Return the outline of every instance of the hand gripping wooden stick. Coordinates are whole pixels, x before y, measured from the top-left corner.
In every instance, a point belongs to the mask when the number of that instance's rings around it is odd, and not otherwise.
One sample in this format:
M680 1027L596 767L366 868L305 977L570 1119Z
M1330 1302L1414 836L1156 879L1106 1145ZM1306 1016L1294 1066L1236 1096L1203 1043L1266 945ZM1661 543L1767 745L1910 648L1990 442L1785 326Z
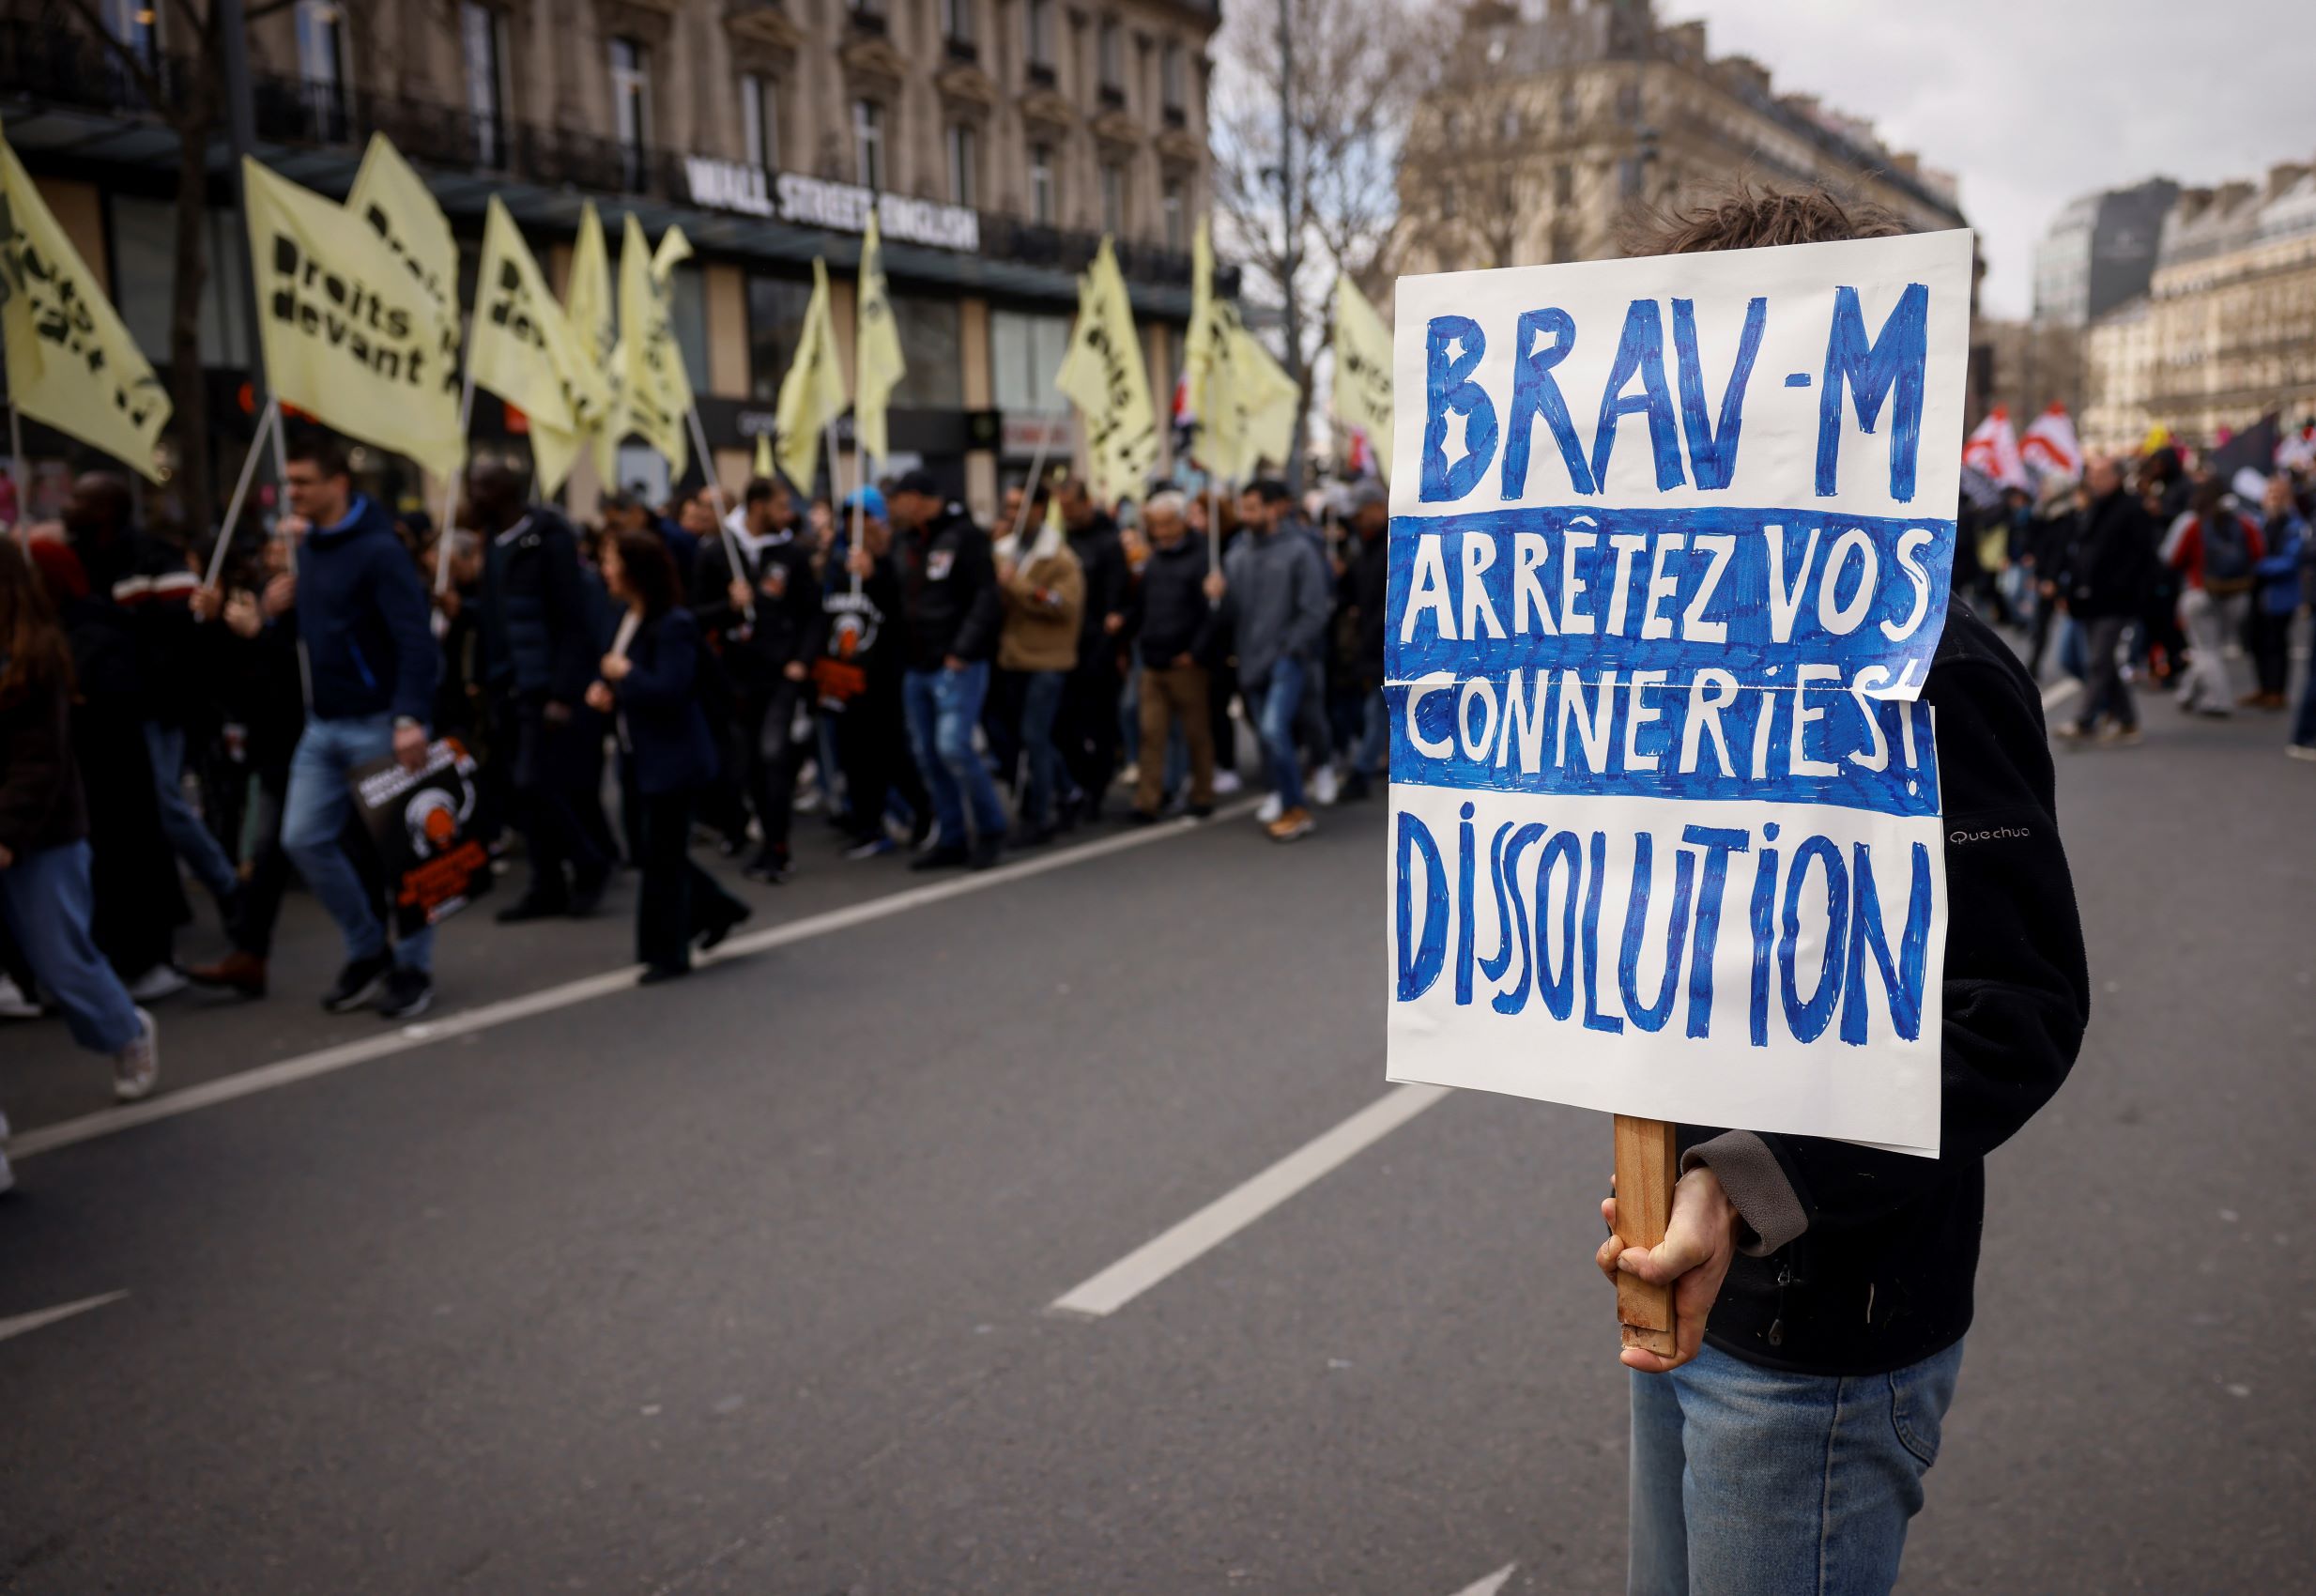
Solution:
M1619 1115L1614 1117L1617 1234L1626 1247L1652 1249L1664 1241L1669 1220L1677 1160L1675 1128L1670 1122ZM1669 1358L1677 1355L1672 1287L1647 1282L1633 1274L1618 1272L1617 1302L1624 1346L1636 1347Z

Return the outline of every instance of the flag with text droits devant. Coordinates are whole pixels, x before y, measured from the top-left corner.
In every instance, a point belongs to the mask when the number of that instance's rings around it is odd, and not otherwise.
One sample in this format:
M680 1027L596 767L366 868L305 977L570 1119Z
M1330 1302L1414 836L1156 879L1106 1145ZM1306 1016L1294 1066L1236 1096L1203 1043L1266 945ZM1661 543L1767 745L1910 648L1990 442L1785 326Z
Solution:
M620 267L621 362L625 431L637 434L668 462L671 478L681 478L688 464L687 415L691 406L691 390L673 329L665 284L638 221L632 212L626 217ZM662 251L670 247L664 238Z
M509 211L496 195L489 202L468 352L468 372L477 385L523 410L532 430L539 493L550 495L560 487L575 457L583 416L602 411L604 393L601 371L591 364Z
M0 146L0 333L4 333L8 397L23 413L111 454L153 481L165 480L155 459L156 441L172 414L172 403L144 355L50 210L10 146Z
M889 457L887 409L890 394L905 375L906 366L882 264L881 235L874 213L868 219L861 260L857 299L855 409L856 437L860 451L870 461Z
M1158 458L1159 444L1157 413L1125 283L1108 237L1081 283L1080 310L1071 343L1055 384L1079 408L1084 422L1092 482L1097 497L1107 503L1127 494L1139 494Z
M351 437L407 456L439 476L457 470L465 453L459 423L459 324L406 260L353 212L278 176L253 159L244 159L243 173L260 334L268 379L278 398Z

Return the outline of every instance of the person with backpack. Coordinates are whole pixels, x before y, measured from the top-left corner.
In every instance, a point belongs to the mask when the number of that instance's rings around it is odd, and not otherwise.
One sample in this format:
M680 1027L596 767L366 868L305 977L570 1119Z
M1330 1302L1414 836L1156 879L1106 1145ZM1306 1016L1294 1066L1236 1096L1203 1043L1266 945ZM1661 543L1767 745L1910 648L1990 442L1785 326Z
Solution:
M2215 717L2229 715L2232 699L2224 656L2229 638L2241 634L2263 546L2259 529L2235 511L2222 483L2209 478L2196 485L2191 511L2175 521L2160 552L2162 561L2183 580L2178 607L2180 624L2187 638L2190 657L2177 695L2181 710Z

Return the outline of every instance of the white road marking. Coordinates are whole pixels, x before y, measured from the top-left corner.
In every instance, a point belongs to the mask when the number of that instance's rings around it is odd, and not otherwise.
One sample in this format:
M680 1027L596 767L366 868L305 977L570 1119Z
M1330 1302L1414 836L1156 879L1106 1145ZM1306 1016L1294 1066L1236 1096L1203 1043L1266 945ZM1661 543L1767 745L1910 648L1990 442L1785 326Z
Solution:
M1458 1592L1455 1596L1495 1596L1510 1579L1517 1565L1510 1564Z
M1402 1084L1056 1299L1048 1312L1090 1317L1106 1316L1238 1233L1449 1095L1448 1087Z
M0 1343L126 1297L130 1293L120 1290L0 1320Z
M485 1032L515 1021L634 989L637 966L631 965L288 1058L146 1099L19 1133L8 1142L8 1156L16 1160L262 1093L449 1039ZM1259 800L1250 799L1219 810L1212 821L1153 825L997 867L898 891L838 909L734 936L700 962L710 963L801 943L948 900L1198 831L1251 812Z

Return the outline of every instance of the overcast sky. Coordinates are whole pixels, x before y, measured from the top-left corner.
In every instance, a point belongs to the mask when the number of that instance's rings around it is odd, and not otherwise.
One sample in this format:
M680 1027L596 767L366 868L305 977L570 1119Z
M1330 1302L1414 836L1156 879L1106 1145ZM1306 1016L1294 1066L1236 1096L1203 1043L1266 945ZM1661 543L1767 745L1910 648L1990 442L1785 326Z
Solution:
M2316 157L2316 27L2303 0L1946 0L1905 6L1867 0L1659 0L1664 21L1707 20L1710 53L1752 54L1772 71L1775 89L1818 94L1829 106L1873 120L1892 148L1918 150L1925 164L1959 175L1962 203L1988 265L1981 308L1997 316L2023 316L2031 307L2032 248L2057 210L2075 195L2160 175L2195 184L2262 176L2273 162Z

